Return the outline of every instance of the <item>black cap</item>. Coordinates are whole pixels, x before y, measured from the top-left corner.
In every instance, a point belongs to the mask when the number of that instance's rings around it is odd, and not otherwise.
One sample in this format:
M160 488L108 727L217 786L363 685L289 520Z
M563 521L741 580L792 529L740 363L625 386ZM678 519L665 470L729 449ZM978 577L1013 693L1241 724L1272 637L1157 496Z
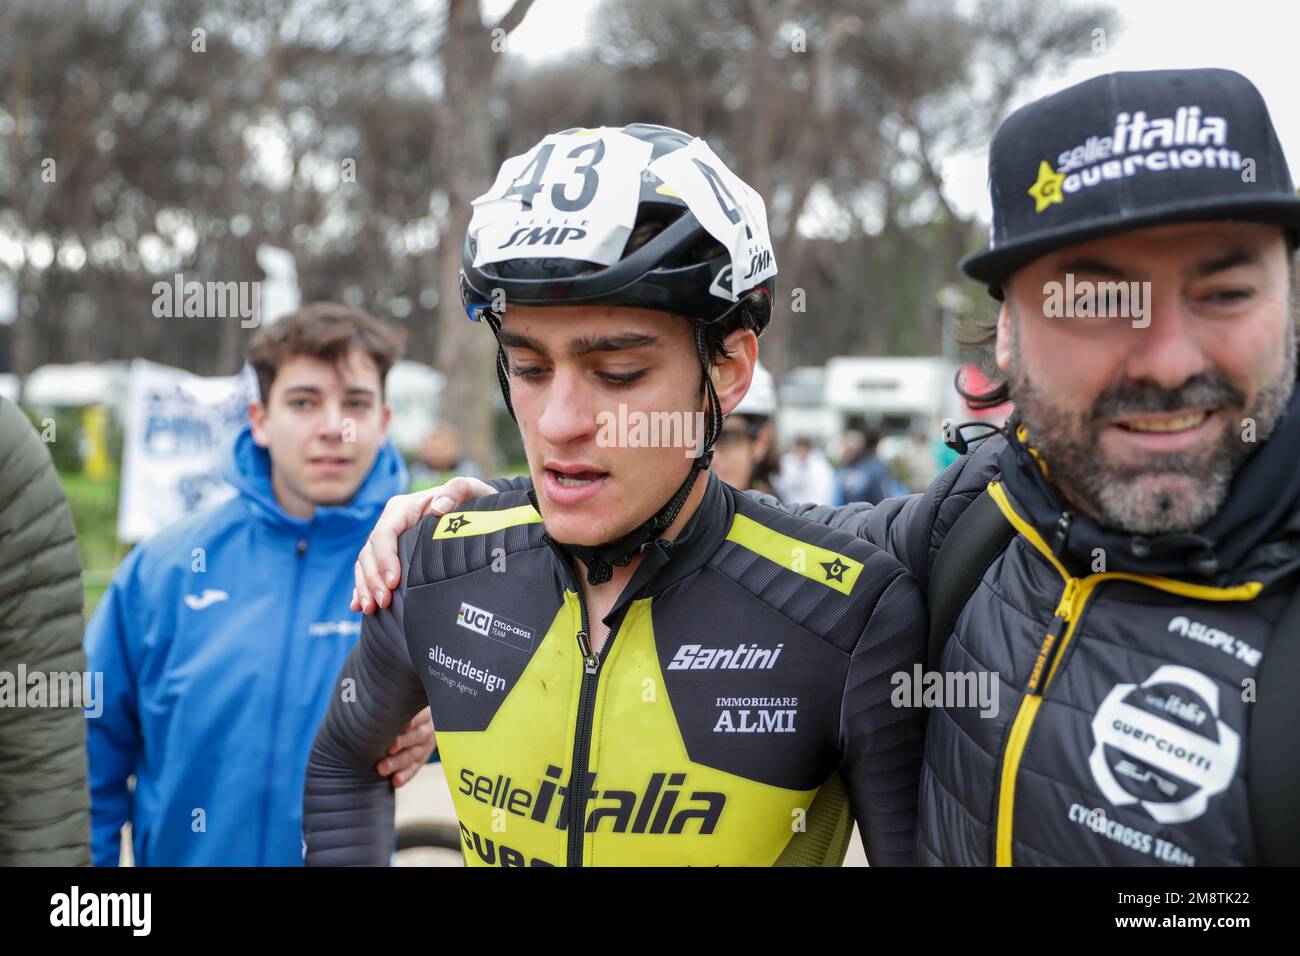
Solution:
M1300 206L1281 146L1259 91L1242 75L1222 68L1111 73L1093 78L1022 107L1001 124L990 148L989 179L993 213L989 247L960 263L967 275L988 284L992 295L1001 299L1000 284L1017 269L1051 251L1104 236L1168 222L1234 220L1275 223L1290 231L1300 229Z

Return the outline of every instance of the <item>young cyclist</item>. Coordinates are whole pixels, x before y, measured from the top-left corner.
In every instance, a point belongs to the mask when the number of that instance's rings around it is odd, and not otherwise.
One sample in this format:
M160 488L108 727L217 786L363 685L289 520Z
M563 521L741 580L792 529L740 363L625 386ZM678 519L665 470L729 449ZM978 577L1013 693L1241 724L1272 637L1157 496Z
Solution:
M430 705L469 863L497 865L839 865L856 818L872 865L910 863L921 733L920 713L892 705L890 675L921 660L924 610L911 577L887 554L864 542L758 505L709 473L713 447L724 418L746 395L770 310L775 270L761 198L730 172L702 141L665 127L638 125L556 133L505 165L477 207L465 244L463 294L469 312L497 335L501 386L520 429L531 476L521 487L422 522L400 539L402 582L389 606L367 620L313 747L305 789L304 824L308 864L383 864L392 841L392 794L369 769L388 741L419 708Z

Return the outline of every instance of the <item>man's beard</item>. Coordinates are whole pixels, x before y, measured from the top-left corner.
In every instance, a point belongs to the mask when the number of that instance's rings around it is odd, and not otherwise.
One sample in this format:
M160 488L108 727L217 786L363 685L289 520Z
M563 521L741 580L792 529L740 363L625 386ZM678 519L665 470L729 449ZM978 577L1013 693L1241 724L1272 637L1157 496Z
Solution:
M1244 407L1245 396L1218 367L1192 377L1176 389L1165 389L1148 380L1124 380L1107 387L1084 413L1064 409L1050 402L1047 390L1037 387L1022 367L1014 320L1008 381L1031 442L1048 466L1051 482L1070 505L1113 528L1132 534L1153 535L1191 531L1207 523L1225 502L1235 472L1273 432L1295 389L1297 365L1296 327L1294 317L1286 338L1283 368L1279 377L1260 390L1250 410ZM1185 451L1153 454L1142 464L1123 464L1109 461L1102 448L1100 420L1135 413L1173 413L1196 406L1217 406L1229 419L1219 441ZM1254 422L1253 441L1243 437L1248 422Z

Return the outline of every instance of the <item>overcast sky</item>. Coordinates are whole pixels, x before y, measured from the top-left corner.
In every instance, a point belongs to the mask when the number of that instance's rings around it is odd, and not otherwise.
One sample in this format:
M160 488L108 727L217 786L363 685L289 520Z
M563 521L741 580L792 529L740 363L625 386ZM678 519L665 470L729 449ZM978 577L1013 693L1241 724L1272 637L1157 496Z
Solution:
M1186 67L1221 67L1237 70L1252 80L1262 92L1290 162L1293 178L1300 172L1300 2L1289 0L1125 0L1111 4L1120 11L1121 27L1107 38L1106 53L1081 58L1069 69L1034 85L1025 101L1110 71ZM537 0L522 25L511 38L510 50L531 58L562 56L584 43L586 19L597 0ZM962 213L975 213L988 220L985 150L948 158L944 164L949 199ZM510 0L487 0L487 13L498 15L510 5Z

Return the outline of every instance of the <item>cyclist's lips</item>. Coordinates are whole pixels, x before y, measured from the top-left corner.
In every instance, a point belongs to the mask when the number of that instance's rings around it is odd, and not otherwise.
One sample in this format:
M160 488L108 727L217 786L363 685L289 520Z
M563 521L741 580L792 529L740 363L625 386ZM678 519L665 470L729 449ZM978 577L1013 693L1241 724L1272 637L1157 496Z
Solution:
M544 469L544 489L547 499L560 506L578 505L591 499L604 487L610 477L608 472L575 464L547 463Z
M311 468L319 473L330 475L341 474L349 470L353 464L353 459L336 456L316 456L308 459L308 463Z

